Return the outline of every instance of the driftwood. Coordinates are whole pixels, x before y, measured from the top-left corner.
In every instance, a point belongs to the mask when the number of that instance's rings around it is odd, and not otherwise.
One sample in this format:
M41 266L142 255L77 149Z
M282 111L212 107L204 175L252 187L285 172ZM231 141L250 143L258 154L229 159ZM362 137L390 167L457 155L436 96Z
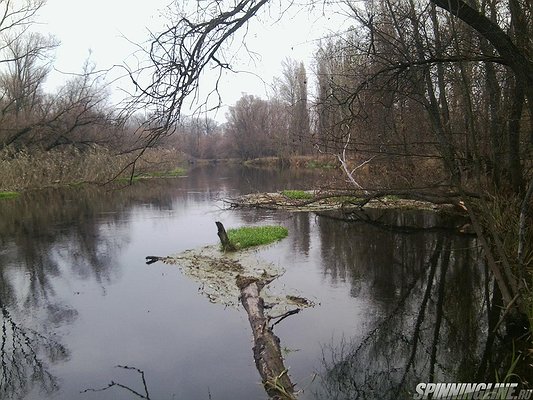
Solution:
M270 319L264 313L264 301L260 294L261 289L275 278L268 278L262 279L255 277L236 275L236 284L240 292L240 299L247 313L254 339L254 345L253 350L255 363L267 393L272 399L287 400L296 399L294 392L294 387L289 378L287 369L284 365L280 345L280 340L273 332L269 324ZM229 239L222 223L217 221L218 235L225 251L236 251ZM291 315L296 312L292 312L286 316Z
M247 277L238 275L236 279L236 283L241 293L241 301L247 313L252 330L254 339L254 345L253 350L255 363L261 377L265 389L268 395L274 399L296 399L294 392L294 387L288 375L288 371L283 362L280 345L280 340L273 332L268 323L269 319L264 312L264 302L260 294L261 289L270 282L253 277Z
M281 209L291 211L326 211L339 208L348 209L377 208L400 209L404 208L413 209L411 208L434 210L452 210L459 213L464 214L464 210L457 205L461 198L458 193L444 192L434 192L389 189L384 191L369 190L363 191L358 190L350 191L319 191L312 193L312 199L291 199L279 192L275 193L250 194L223 200L230 208L245 207L254 207L268 209ZM472 193L465 193L470 197L479 197Z
M272 317L265 315L265 306L264 301L259 292L279 275L270 275L264 270L260 276L250 276L250 272L244 270L241 264L234 260L223 257L213 264L215 268L228 276L232 276L231 283L235 276L235 283L239 294L239 298L247 313L254 339L253 351L255 363L262 380L265 389L270 398L278 400L296 400L294 387L288 375L288 369L284 366L279 339L273 332L273 327L286 318L299 312L300 308L312 305L308 300L294 296L287 296L288 300L298 308L288 311L280 315ZM222 223L217 221L218 234L224 251L236 251L235 246L230 242L224 227ZM147 256L145 263L149 264L159 261L171 263L175 260L187 261L187 257L173 257ZM191 258L195 264L213 261L216 259L196 254ZM273 320L278 320L270 326L269 322ZM230 274L237 272L236 276ZM210 278L216 275L211 274Z
M163 259L163 257L157 256L147 256L145 257L146 261L146 264L152 264Z
M217 221L216 223L218 231L217 234L221 242L224 251L236 251L235 247L231 242L228 237L225 229L222 223Z

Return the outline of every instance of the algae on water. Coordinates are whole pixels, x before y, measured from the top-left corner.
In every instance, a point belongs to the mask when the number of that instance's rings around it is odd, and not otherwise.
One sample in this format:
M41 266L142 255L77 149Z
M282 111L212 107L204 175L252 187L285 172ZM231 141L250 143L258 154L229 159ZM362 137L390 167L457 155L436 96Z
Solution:
M257 278L267 281L272 280L280 276L285 272L283 268L260 259L256 250L242 250L238 252L224 253L217 244L198 249L188 250L176 255L159 259L165 263L177 265L184 274L200 284L199 291L208 298L209 302L238 307L240 291L236 284L236 279L238 275ZM271 304L273 308L269 311L274 315L285 312L295 307L302 308L313 306L313 302L298 296L279 293L272 293L272 288L266 286L262 291L262 296L267 304ZM306 301L294 301L301 298Z

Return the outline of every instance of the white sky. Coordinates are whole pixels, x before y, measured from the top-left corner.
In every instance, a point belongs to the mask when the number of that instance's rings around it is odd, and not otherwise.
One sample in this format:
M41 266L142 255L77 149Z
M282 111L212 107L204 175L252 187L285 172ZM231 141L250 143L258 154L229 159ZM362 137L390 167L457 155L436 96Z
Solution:
M168 4L170 0L146 0L142 1L122 0L94 0L90 1L70 0L47 0L47 4L41 9L37 18L39 31L52 34L60 40L61 46L57 49L54 66L59 71L76 73L81 71L83 64L91 51L91 60L97 64L97 69L104 69L121 64L131 56L136 48L123 37L140 44L147 39L147 28L157 32L163 25L164 21L159 12ZM331 30L338 31L345 19L331 12L317 9L310 13L306 11L299 12L294 7L279 21L273 21L263 15L260 21L252 22L247 38L248 48L258 54L258 59L253 62L243 52L238 55L235 69L248 71L261 76L262 80L251 74L227 74L222 81L221 90L222 100L225 105L232 105L245 93L266 97L267 93L263 80L268 84L272 83L274 76L281 76L281 63L287 57L304 62L310 77L312 73L313 54L319 38L329 34ZM47 82L47 90L53 90L69 78L54 71ZM118 81L111 85L112 100L118 100L121 95L118 88L127 86L127 81ZM209 77L201 86L206 93L212 88ZM216 116L216 120L223 121L225 112L223 108Z

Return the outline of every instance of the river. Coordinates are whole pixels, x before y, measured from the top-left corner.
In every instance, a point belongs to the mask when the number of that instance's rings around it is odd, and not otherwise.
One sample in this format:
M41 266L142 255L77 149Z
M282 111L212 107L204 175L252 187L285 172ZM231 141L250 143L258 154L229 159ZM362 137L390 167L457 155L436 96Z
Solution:
M418 381L474 381L487 339L487 297L492 291L491 282L480 259L474 238L441 228L438 217L430 211L371 212L371 223L347 222L313 214L251 209L226 209L220 199L244 193L312 187L319 174L315 171L265 170L221 165L191 168L187 177L143 181L124 189L85 187L33 191L0 203L0 303L2 310L2 341L0 345L0 399L138 399L128 388L143 394L142 370L151 399L266 399L254 362L250 327L244 310L210 303L199 291L198 284L182 274L177 266L160 263L145 265L145 255L168 255L218 242L214 221L222 221L227 228L245 225L280 224L288 227L289 237L258 251L260 257L287 270L275 283L276 287L312 300L316 305L288 318L275 327L291 377L301 391L300 399L383 399L410 398ZM112 382L123 384L104 390ZM405 224L417 229L397 229Z

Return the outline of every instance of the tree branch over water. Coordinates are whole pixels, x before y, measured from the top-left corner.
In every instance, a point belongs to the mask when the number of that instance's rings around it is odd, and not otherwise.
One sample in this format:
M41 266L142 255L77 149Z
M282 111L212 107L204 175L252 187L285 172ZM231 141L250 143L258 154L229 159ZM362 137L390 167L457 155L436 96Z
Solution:
M177 21L171 21L167 29L159 33L152 33L148 48L140 50L150 59L148 65L141 65L136 69L130 70L129 74L137 92L130 104L134 110L147 109L152 114L149 121L150 139L159 137L171 133L180 119L184 102L188 97L198 95L200 77L207 68L218 69L219 75L216 83L209 95L216 94L221 102L218 92L218 84L223 70L231 70L230 64L225 60L223 47L239 29L245 27L248 22L269 0L240 0L235 4L226 8L223 2L211 2L202 8L198 3L198 9L191 15L178 11ZM148 77L148 83L143 82Z

